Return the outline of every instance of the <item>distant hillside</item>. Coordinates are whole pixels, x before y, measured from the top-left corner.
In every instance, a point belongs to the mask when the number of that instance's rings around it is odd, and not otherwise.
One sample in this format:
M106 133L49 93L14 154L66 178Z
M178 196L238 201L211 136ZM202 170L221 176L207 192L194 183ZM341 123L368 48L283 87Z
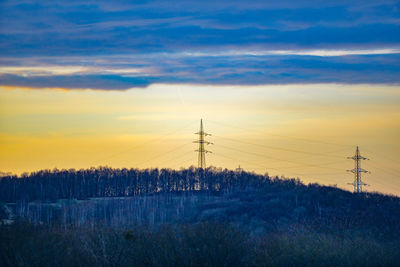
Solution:
M376 193L356 194L336 188L315 184L305 185L298 180L259 175L252 173L209 168L203 172L192 168L179 170L153 169L146 170L128 169L94 168L86 170L64 170L42 171L19 177L0 178L0 260L7 266L143 266L395 266L400 259L400 198Z
M367 230L383 237L400 237L400 198L376 193L368 193L356 194L333 187L323 186L316 184L305 185L298 180L274 177L245 172L237 172L224 169L208 168L203 172L194 168L178 170L162 169L115 169L102 167L83 170L45 170L18 177L5 177L0 179L0 199L3 203L2 219L7 216L5 209L12 210L15 217L24 217L36 223L50 223L54 220L72 225L84 225L89 222L104 223L117 226L136 223L147 224L208 221L233 223L251 231L270 231L282 227L297 225L325 231L355 229L360 231Z

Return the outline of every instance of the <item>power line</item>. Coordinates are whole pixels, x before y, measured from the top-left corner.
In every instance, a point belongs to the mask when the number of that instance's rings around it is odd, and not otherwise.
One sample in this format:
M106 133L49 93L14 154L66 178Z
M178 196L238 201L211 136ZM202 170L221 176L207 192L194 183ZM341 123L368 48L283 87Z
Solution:
M189 127L191 125L195 123L194 121L189 122L191 123L186 124L183 128L176 130L170 132L165 134L160 137L154 138L147 141L141 143L135 146L125 150L112 154L106 157L104 157L95 161L95 165L101 161L103 161L107 159L109 159L134 150L143 146L147 144L157 142L162 140L169 136L170 136Z
M218 137L235 142L252 145L260 147L260 146L263 147L271 149L286 151L291 152L304 154L321 156L326 157L331 157L338 158L341 156L330 155L319 153L302 151L298 150L289 149L277 147L261 144L257 144L246 141L243 141L236 139L225 137L218 136L214 135L216 137Z
M263 165L241 159L239 160L235 158L229 156L223 155L219 153L214 153L215 156L219 156L232 160L239 161L247 163L251 166L251 165L256 166L261 166L261 168L250 168L253 169L258 169L267 171L270 169L274 169L278 171L283 171L276 168L268 168ZM299 177L301 176L311 178L312 175L301 173L296 173L292 175ZM321 180L329 182L338 182L335 180L329 179L318 177L320 178L315 179L314 177L315 180ZM324 173L322 174L318 173L314 175L333 175L338 174L340 173L338 172L334 173ZM343 174L344 173L343 171L339 174Z
M168 154L190 144L192 143L186 143L182 145L167 151L161 154L159 154L153 157L151 157L144 161L137 163L137 165L142 165L150 161L150 160L154 160L154 159L162 157Z
M379 153L376 153L376 151L373 152L367 149L363 148L365 150L368 152L372 153L374 154L378 154L378 157L385 158L383 159L391 161L397 164L399 164L399 162L392 158L387 156L383 156L382 154L379 155Z
M384 180L382 180L378 178L371 175L369 178L370 179L374 180L374 184L375 183L379 184L385 187L396 187L396 185L399 190L400 188L400 184L397 180L385 183Z
M192 151L191 151L184 153L185 154L179 156L175 156L172 158L165 160L160 163L158 163L160 166L166 163L168 163L172 161L178 161L183 158L185 158L189 155L192 155ZM191 161L193 160L190 158L184 161L185 162L186 162L190 160Z
M265 165L260 164L253 162L248 161L241 159L239 160L242 161L251 165L261 166L262 168L266 170L269 169L274 169L278 170L275 168L266 168ZM214 153L214 155L219 156L232 160L239 161L238 159L228 156L220 154L221 153Z
M291 163L304 165L309 166L317 167L321 167L321 166L314 164L302 163L289 160L285 159L281 159L264 155L252 152L249 152L238 149L223 146L219 144L217 146L232 150L236 151L253 155L261 157L266 158L272 159L278 161L282 161ZM326 167L323 168L326 169L330 169L339 170L338 168Z
M309 166L307 167L314 168L319 168L327 165L331 165L341 163L343 163L343 161L337 161L333 162L323 163L313 166ZM293 169L300 168L304 168L304 166L292 166L288 167L284 166L285 167L279 167L277 168ZM300 165L304 165L304 163L297 163Z
M288 136L275 134L262 132L261 131L251 130L251 132L257 132L264 135L268 135L273 136L285 138L289 139L293 139L307 142L318 143L336 146L341 146L350 147L351 145L346 144L342 144L327 142L314 139L310 139L298 137ZM247 129L240 127L231 125L224 123L219 122L210 120L210 122L224 126L243 130L247 132L249 132L249 129Z
M181 162L181 164L182 166L180 167L184 167L185 164L189 162L193 162L193 159L189 158L186 160ZM188 166L195 166L192 164L190 165ZM189 152L192 153L192 152L193 151Z
M390 175L394 176L398 176L398 175L397 171L396 174L393 170L393 172L391 172L392 170L385 169L380 167L378 167L374 164L368 163L375 168L380 170Z

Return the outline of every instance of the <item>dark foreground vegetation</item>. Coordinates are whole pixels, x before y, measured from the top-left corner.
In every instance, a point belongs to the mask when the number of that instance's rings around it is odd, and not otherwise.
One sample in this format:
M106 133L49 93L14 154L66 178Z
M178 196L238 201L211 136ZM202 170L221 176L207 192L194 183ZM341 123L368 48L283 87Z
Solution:
M61 229L18 223L13 225L0 228L0 259L3 266L397 266L400 259L400 240L387 241L379 240L365 234L349 232L339 234L327 233L319 233L303 227L295 227L266 234L254 235L229 224L209 223L201 223L186 225L165 225L156 229L152 229L144 227L135 227L127 229L99 228L91 230L85 228Z
M337 188L314 184L304 185L298 180L211 168L202 172L193 168L178 170L93 168L88 170L64 170L42 171L25 175L0 178L0 264L7 266L218 266L296 266L300 265L353 266L396 266L400 260L400 198L376 193L355 194Z

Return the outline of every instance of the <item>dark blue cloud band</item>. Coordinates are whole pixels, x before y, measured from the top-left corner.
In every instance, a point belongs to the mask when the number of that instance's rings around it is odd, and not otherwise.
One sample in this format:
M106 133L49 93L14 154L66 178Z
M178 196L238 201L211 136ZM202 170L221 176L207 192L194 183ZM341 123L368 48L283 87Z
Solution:
M41 88L49 87L108 89L125 89L135 87L145 87L152 83L253 84L318 83L400 83L399 54L368 55L369 51L400 48L400 2L391 0L371 1L284 1L265 1L261 2L245 1L142 1L133 3L129 1L65 1L41 1L33 3L25 0L15 0L0 2L0 66L89 66L93 70L66 75L1 71L0 85L5 85ZM299 51L320 49L329 50L364 50L366 55L342 55L331 57L284 54L274 55L273 51L284 50ZM129 73L123 70L131 68L144 69L136 73ZM265 54L266 50L273 52Z

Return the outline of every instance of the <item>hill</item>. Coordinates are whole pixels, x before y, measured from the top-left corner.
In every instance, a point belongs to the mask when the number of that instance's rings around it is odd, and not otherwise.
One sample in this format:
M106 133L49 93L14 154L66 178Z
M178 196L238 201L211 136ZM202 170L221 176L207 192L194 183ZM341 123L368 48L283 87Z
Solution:
M209 168L203 171L193 168L177 170L163 169L116 169L100 167L83 170L46 170L24 175L0 178L1 217L5 225L0 226L0 255L11 265L21 265L18 260L40 263L50 254L60 253L71 262L75 262L77 254L90 265L117 265L136 266L202 265L215 266L229 263L240 266L291 265L389 265L400 259L400 198L376 193L353 193L334 187L311 184L305 185L297 179L273 177L246 172L237 172L224 169ZM50 257L48 261L56 265L64 265ZM31 252L33 247L37 253L44 253L41 258ZM71 252L64 254L65 249Z
M355 194L338 188L313 184L306 185L295 179L273 177L246 172L237 172L224 169L209 168L203 171L193 168L177 170L163 169L116 169L102 167L83 170L46 170L24 175L0 178L0 200L13 210L16 217L24 217L36 223L42 222L52 223L52 219L63 216L65 221L72 223L76 220L80 220L80 225L84 224L86 219L106 223L114 220L114 226L120 224L170 222L187 221L191 222L202 221L234 222L247 227L254 224L256 228L268 229L277 225L297 224L312 225L317 228L354 229L367 229L392 236L400 232L400 198L376 193ZM73 219L74 212L81 216ZM3 220L6 213L3 208ZM65 218L67 212L70 218ZM91 217L85 216L90 213Z

